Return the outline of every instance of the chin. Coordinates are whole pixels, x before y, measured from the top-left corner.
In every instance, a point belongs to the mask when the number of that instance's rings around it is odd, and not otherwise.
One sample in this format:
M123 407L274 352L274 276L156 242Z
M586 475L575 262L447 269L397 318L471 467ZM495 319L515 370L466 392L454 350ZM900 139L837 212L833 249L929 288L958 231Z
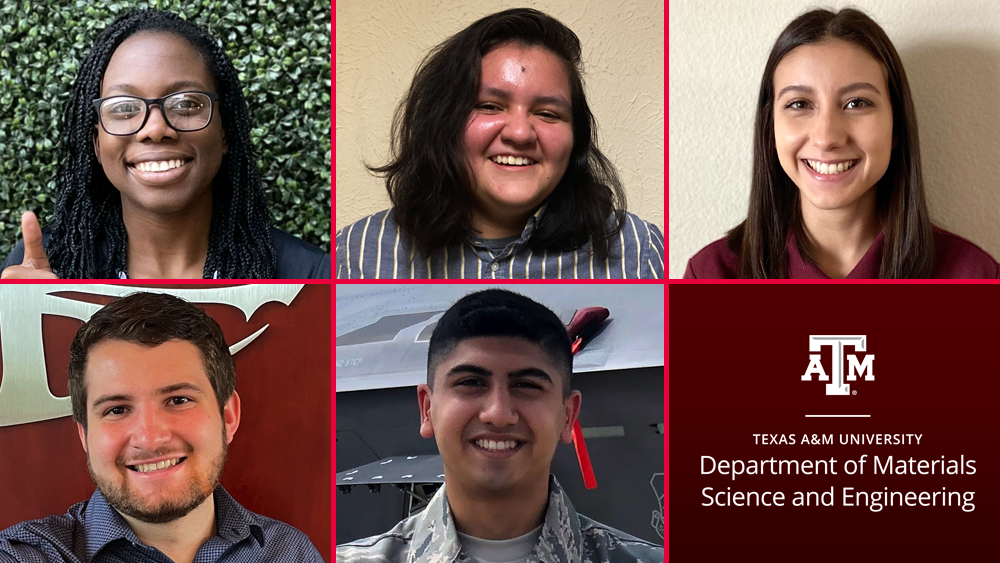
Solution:
M833 211L849 207L861 200L864 194L840 193L835 194L829 193L817 193L814 191L801 190L801 197L812 207L818 210L825 211Z
M150 213L161 215L170 215L186 211L197 198L196 194L185 191L181 192L182 188L167 188L163 190L156 190L140 186L138 191L130 194L133 201L138 207Z
M509 475L496 475L484 474L476 485L478 489L487 495L491 495L504 496L509 494L516 486L518 481Z
M494 205L501 206L508 209L529 210L541 204L547 196L549 192L543 192L535 188L525 189L514 187L494 189L488 188L484 190Z

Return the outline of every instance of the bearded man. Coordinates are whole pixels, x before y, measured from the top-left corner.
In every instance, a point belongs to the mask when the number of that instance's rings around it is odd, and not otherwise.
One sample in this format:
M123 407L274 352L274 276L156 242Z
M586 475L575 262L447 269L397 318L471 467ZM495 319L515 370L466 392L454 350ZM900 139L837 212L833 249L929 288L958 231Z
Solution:
M95 313L78 331L72 343L68 375L72 411L96 490L89 500L71 506L66 514L21 523L0 532L0 562L134 562L253 561L270 562L295 561L322 562L321 557L306 535L287 524L250 512L234 500L219 483L229 445L239 427L241 411L233 360L218 323L185 300L165 294L137 293L116 300Z

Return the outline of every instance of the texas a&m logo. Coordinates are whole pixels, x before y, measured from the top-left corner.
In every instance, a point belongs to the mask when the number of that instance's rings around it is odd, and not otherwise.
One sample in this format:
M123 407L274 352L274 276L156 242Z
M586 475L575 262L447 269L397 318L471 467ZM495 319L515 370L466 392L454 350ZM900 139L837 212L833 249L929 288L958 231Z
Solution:
M849 382L857 380L857 376L863 375L865 381L874 381L873 368L874 354L867 354L860 362L855 354L846 354L848 366L848 372L845 383L844 370L844 345L850 345L854 347L855 352L866 352L866 335L809 335L809 364L805 373L801 377L802 381L811 381L814 374L819 376L817 380L829 382L826 386L826 395L851 395ZM821 356L820 351L823 346L832 346L832 380L826 373L820 360Z

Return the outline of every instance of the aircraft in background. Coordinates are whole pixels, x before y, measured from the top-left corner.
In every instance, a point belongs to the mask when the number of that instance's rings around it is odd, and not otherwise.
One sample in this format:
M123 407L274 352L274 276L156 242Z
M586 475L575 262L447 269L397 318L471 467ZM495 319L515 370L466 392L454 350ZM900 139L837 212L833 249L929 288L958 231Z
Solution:
M386 531L403 518L420 511L443 481L443 468L434 440L420 438L416 385L426 382L426 356L429 339L437 320L450 305L466 294L493 286L456 284L424 285L353 285L337 285L336 423L337 439L337 543L343 543ZM664 289L662 285L520 284L500 286L542 302L568 324L576 311L595 306L608 308L610 317L574 357L573 387L583 394L580 423L598 487L586 489L580 463L572 445L559 444L551 468L580 513L643 539L663 543L663 395Z

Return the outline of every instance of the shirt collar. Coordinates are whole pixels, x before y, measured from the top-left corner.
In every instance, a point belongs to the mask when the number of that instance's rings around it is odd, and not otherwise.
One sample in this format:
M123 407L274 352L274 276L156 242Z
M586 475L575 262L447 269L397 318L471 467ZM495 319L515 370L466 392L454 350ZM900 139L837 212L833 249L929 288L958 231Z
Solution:
M554 476L549 476L549 498L540 537L527 561L582 561L582 536L578 516L572 504ZM418 520L411 543L411 550L407 560L412 563L453 562L463 553L445 492L446 487L442 486L434 496Z
M122 540L135 544L141 543L122 516L109 505L99 490L95 490L84 510L86 516L84 525L86 540L86 552L88 561L93 561L98 553L107 545L117 541Z
M788 278L793 279L830 279L816 264L806 258L800 251L793 229L789 229L786 244L786 251L788 258ZM869 248L845 279L875 279L879 277L884 245L884 231L881 230Z
M217 534L224 539L233 543L241 542L249 536L253 537L262 548L264 544L264 537L263 528L259 516L249 511L233 499L220 484L214 492L216 514Z
M544 213L548 203L543 203L536 212L529 217L525 227L518 239L508 244L508 248L512 245L520 246L526 243L530 238L536 229ZM472 245L477 247L486 248L486 246L477 240L470 241Z
M92 561L99 552L108 545L118 541L124 541L134 544L143 544L121 515L109 505L99 490L95 490L85 509L85 527L87 560ZM264 539L263 530L257 516L247 510L234 500L220 484L213 493L216 515L217 534L221 538L233 544L242 541L251 535L263 548Z

